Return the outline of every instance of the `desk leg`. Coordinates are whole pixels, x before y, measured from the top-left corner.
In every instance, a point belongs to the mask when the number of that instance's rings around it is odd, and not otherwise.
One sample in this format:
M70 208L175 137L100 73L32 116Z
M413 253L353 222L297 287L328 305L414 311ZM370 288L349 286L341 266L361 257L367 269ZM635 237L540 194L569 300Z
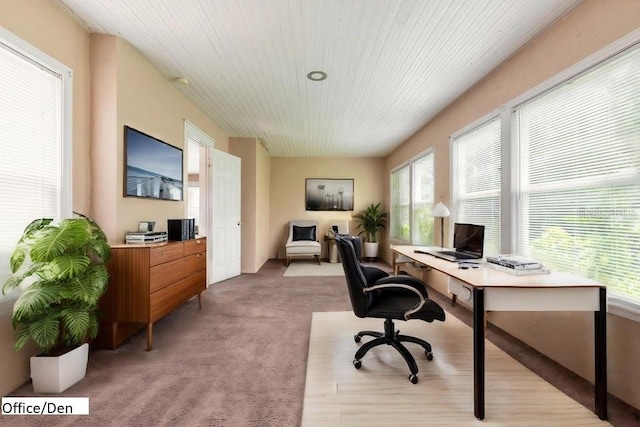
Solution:
M484 289L475 287L473 291L473 340L474 362L474 414L477 419L482 420L485 416L485 344L484 340L485 336Z
M392 252L392 262L393 272L394 276L399 274L398 273L399 267L397 263L396 264L396 260L398 256L395 252Z
M595 358L595 414L602 420L607 420L607 333L606 318L607 314L606 305L606 288L600 288L600 294L599 311L594 313Z

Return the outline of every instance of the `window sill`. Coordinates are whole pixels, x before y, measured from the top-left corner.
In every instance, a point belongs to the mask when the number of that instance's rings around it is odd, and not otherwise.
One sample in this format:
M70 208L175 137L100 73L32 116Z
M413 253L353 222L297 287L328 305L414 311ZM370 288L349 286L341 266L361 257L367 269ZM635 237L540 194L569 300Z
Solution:
M623 296L614 294L615 295L608 295L608 313L616 315L633 321L640 322L640 303Z

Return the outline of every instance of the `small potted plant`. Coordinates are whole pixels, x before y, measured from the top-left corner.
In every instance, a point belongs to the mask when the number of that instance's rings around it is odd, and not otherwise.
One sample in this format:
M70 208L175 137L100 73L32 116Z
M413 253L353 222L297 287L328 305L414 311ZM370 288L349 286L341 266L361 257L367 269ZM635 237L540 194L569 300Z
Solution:
M382 211L381 207L381 203L376 204L371 204L360 213L353 216L358 222L357 228L361 230L358 235L365 234L364 253L364 258L376 258L378 253L378 247L377 234L380 229L385 229L387 213Z
M84 377L86 372L88 353L88 341L96 337L98 332L98 301L106 290L109 276L105 264L110 257L111 249L103 232L95 222L85 217L64 219L55 226L50 219L37 219L27 226L10 259L10 265L13 275L5 282L2 290L4 294L23 283L29 284L14 304L12 321L15 332L15 349L20 350L31 338L41 347L42 353L31 358L31 375L35 392L46 393L60 393ZM72 368L77 371L66 375L67 368Z

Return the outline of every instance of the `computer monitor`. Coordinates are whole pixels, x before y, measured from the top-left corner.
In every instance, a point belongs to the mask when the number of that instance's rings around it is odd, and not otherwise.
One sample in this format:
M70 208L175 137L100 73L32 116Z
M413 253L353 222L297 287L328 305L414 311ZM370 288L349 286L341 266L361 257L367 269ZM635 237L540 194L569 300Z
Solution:
M465 223L454 223L454 249L459 252L471 253L478 256L478 258L483 258L484 234L484 226L482 225L469 224Z

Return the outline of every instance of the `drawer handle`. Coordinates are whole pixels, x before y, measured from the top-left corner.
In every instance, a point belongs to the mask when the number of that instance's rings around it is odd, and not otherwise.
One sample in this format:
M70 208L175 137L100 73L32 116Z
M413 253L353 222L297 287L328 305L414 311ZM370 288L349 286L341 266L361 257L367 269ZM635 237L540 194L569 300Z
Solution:
M200 257L202 256L202 254L198 254L195 256Z

